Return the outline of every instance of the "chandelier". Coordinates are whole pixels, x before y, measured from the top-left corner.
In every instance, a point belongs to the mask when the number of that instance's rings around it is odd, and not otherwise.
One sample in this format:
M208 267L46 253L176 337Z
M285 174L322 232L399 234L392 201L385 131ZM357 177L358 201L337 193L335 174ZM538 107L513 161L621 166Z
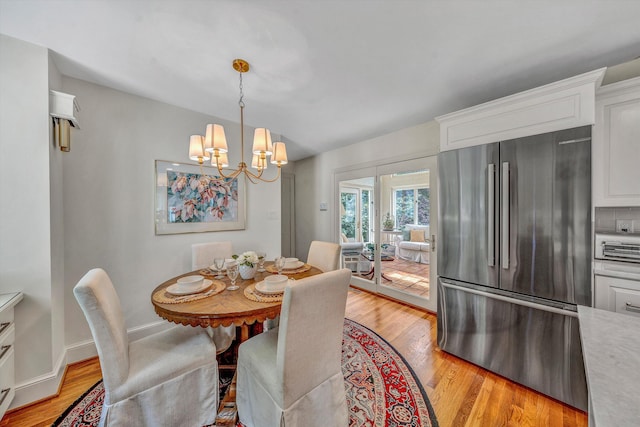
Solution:
M189 158L203 166L205 161L211 160L211 165L216 167L221 177L233 179L244 173L251 183L255 183L259 181L266 182L274 182L280 177L281 166L288 163L285 142L276 142L272 143L270 131L265 128L255 128L251 166L256 172L251 171L244 159L244 115L243 86L242 75L250 70L248 62L242 59L234 59L232 64L234 69L239 73L239 82L240 95L239 99L240 115L240 148L241 160L236 169L228 170L229 163L227 155L228 147L223 126L218 124L207 124L205 136L199 135L190 136ZM270 163L277 166L277 175L272 180L261 177L268 164L267 156L270 156ZM226 173L222 170L227 169Z

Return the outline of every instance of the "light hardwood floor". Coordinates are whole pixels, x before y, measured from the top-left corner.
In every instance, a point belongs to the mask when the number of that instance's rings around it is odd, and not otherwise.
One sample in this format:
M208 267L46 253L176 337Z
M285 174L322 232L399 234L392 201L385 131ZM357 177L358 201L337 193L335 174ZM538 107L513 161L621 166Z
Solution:
M374 330L393 345L405 358L419 377L434 408L441 427L494 426L587 426L586 414L441 351L436 344L436 317L432 314L358 290L349 291L346 316ZM0 426L48 426L70 404L101 377L98 359L92 359L69 367L59 396L7 414L0 423Z

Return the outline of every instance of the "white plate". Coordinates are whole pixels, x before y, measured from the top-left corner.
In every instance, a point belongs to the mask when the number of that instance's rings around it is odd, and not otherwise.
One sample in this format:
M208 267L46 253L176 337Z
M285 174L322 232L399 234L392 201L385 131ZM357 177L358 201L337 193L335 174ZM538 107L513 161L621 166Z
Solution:
M265 285L264 281L263 281L256 283L255 288L256 289L260 292L264 294L276 294L283 293L284 289L287 284L291 285L294 281L290 278L288 281L282 284L282 285L275 289L268 289L270 290L265 289Z
M180 289L180 284L176 283L167 287L166 290L169 293L173 295L186 295L193 294L201 292L205 290L211 286L213 282L212 280L204 279L202 284L198 289L192 290L187 291Z
M297 261L296 265L291 267L286 266L285 265L284 270L291 270L300 268L300 267L304 266L305 263L301 261Z

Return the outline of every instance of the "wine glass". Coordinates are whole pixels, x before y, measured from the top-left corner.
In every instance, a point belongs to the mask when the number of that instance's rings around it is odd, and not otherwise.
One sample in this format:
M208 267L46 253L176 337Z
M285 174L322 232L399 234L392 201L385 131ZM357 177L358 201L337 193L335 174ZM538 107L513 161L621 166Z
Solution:
M236 280L238 276L239 272L239 267L237 263L229 263L227 266L227 274L229 278L231 281L231 286L226 287L229 290L236 290L240 287L236 284Z
M279 275L281 275L286 261L285 257L280 256L276 258L274 263Z
M217 279L221 279L225 276L221 273L223 266L224 268L225 260L224 258L214 258L214 266L218 274L214 277Z
M264 263L266 255L266 253L262 251L258 251L257 253L258 259L258 267L259 267L257 271L259 272L263 272L265 271L264 267Z

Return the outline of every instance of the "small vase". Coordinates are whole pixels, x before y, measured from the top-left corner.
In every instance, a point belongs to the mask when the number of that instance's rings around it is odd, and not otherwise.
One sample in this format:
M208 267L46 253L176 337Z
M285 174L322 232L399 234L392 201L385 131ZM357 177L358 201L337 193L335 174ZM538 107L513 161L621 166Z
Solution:
M240 265L239 268L239 272L241 277L245 280L254 278L257 270L257 266L250 267L246 265Z

